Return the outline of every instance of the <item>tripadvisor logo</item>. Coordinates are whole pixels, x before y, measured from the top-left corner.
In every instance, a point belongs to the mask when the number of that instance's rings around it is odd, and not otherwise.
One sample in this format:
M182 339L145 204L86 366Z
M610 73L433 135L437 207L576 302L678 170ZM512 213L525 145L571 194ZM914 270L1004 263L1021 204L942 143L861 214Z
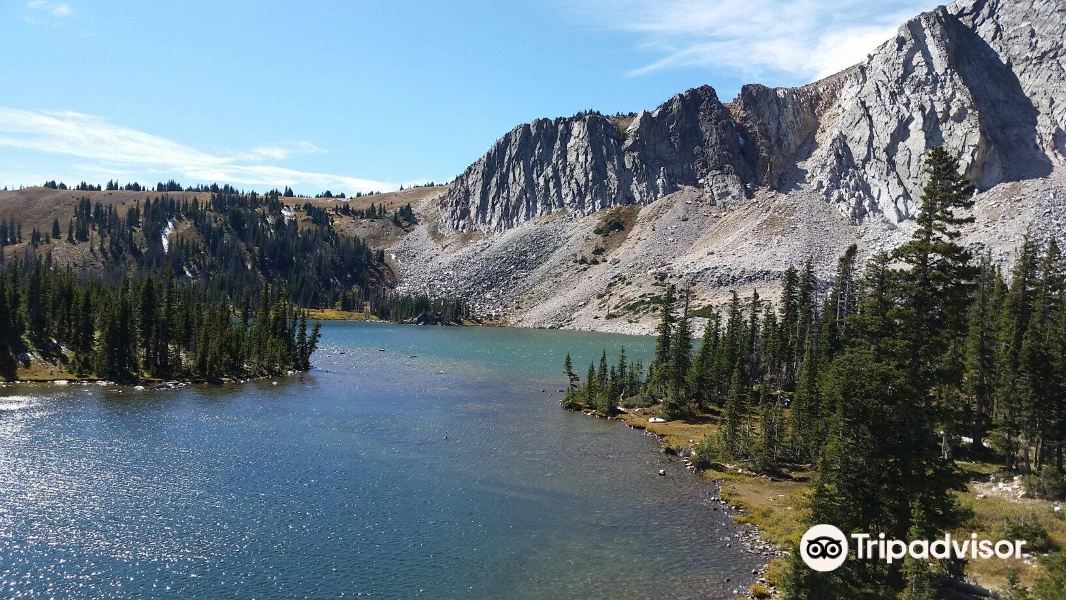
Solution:
M999 559L1022 558L1022 547L1027 543L1023 540L978 540L975 532L969 539L957 540L947 533L943 538L931 541L927 540L902 541L886 539L884 534L876 535L854 533L849 536L854 543L855 558L861 560L882 560L890 564L908 557L916 559L989 559L994 557ZM820 523L811 527L802 537L800 543L800 555L805 564L815 571L828 572L839 568L849 555L849 538L835 526Z
M848 554L848 540L842 531L833 525L819 524L811 527L803 536L800 543L801 558L813 570L823 572L833 571L843 564Z

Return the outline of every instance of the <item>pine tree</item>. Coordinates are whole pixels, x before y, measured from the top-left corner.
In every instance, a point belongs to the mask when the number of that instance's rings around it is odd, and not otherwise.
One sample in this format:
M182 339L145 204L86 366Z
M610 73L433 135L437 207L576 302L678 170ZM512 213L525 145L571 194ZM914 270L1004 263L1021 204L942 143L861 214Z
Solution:
M598 404L597 399L598 390L597 385L598 379L594 365L590 361L586 377L586 390L585 405L589 407L594 407Z
M773 400L762 402L758 440L754 452L754 468L761 472L776 471L780 466L784 452L786 429L785 417L781 405Z
M620 394L619 405L624 399L630 391L627 383L628 373L628 368L625 349L623 345L620 349L617 365L615 370L618 384L616 392Z
M664 294L660 306L660 321L657 332L657 339L654 357L649 369L649 383L650 391L655 397L662 398L673 377L671 370L673 364L671 344L673 340L675 292L673 286L669 286Z
M994 415L1000 425L998 444L1005 456L1009 469L1017 466L1024 407L1021 401L1023 381L1021 374L1021 349L1032 312L1037 274L1038 244L1028 235L1024 240L1012 271L1010 284L1004 300L998 321L997 345L1000 349L996 358L998 381L994 393L995 406Z
M1063 291L1065 286L1061 269L1061 256L1056 242L1052 239L1047 243L1045 255L1040 265L1036 291L1030 320L1023 336L1020 354L1021 380L1020 388L1024 425L1029 443L1034 449L1032 458L1035 470L1039 471L1045 462L1047 449L1054 444L1052 426L1056 416L1053 412L1054 398L1061 390L1061 374L1057 369L1057 333L1054 328L1059 324ZM1027 455L1025 462L1030 462Z
M959 226L969 221L953 211L969 208L973 189L958 173L958 164L938 148L927 159L928 177L915 236L894 255L908 267L893 274L883 256L874 260L867 271L857 317L843 352L830 362L820 380L821 405L832 409L824 447L819 456L810 523L831 523L846 531L861 531L901 540L918 529L926 540L956 522L958 516L951 491L950 466L932 434L944 426L949 392L961 383L961 358L956 366L951 357L962 355L963 321L974 272L967 251L957 243ZM940 591L921 565L909 564L906 572L897 564L891 566L849 561L831 574L813 574L797 560L792 560L785 587L785 598L860 597L872 589L886 595L911 594L914 598L936 597Z
M826 351L829 359L839 353L847 342L849 317L857 312L859 296L855 279L856 275L856 264L858 249L856 245L852 244L839 259L834 279L825 306L824 316L820 321L827 338Z
M781 340L781 350L783 365L781 389L793 391L798 375L798 364L803 351L800 347L804 338L798 337L799 320L798 279L798 272L791 264L783 275L779 324L780 330L778 336Z
M738 460L744 460L748 458L751 445L751 432L748 420L748 402L750 394L750 389L745 389L739 364L735 369L730 379L730 385L719 430L719 445L729 457Z
M573 365L571 357L569 353L567 353L564 363L564 374L567 378L568 384L568 390L572 390L575 388L578 378L573 369Z
M700 407L706 409L711 405L714 395L714 383L712 379L714 375L714 363L718 349L720 330L720 314L712 311L712 316L708 318L699 350L690 370L688 384L692 395Z
M689 324L689 295L686 290L681 317L677 321L673 339L670 345L671 359L671 385L681 392L688 391L684 379L691 367L692 336Z
M158 368L158 358L156 354L158 346L158 333L157 329L159 318L156 291L154 282L151 278L147 278L141 283L140 290L138 312L138 318L142 357L145 368L151 372L156 372Z
M986 432L991 424L993 413L993 392L996 387L996 323L1000 308L1003 282L992 261L991 255L987 253L981 257L976 285L968 316L964 389L970 399L968 424L974 451L982 451Z
M733 291L729 305L725 325L718 348L712 381L717 383L716 395L724 400L727 394L734 371L739 367L744 355L743 341L745 337L743 316L738 295Z
M743 351L744 355L742 376L744 385L749 388L761 381L761 376L759 372L760 360L759 335L760 325L759 321L761 301L757 290L753 290L752 299L748 315L748 324L746 330L747 334Z
M76 371L83 375L88 374L92 369L92 356L95 339L95 329L94 310L91 292L87 289L81 293L78 305L77 328L74 346Z
M916 218L917 229L911 239L895 251L894 256L908 266L900 280L904 302L901 308L908 313L903 318L909 322L902 340L907 346L914 376L923 381L954 381L961 374L957 365L945 364L944 359L964 328L965 309L976 271L971 262L971 252L958 242L961 235L958 227L974 222L972 217L956 215L956 211L972 209L974 188L959 172L958 161L940 147L936 147L927 155L925 168L927 181L923 188L921 208Z
M604 349L600 357L598 369L596 375L596 387L599 393L601 402L597 402L589 406L601 409L605 414L610 415L613 411L611 391L609 384L610 379L609 374L606 353Z
M32 338L39 348L46 349L48 345L48 338L50 334L47 312L49 302L46 275L43 265L39 261L31 267L25 298L26 305L25 310L27 317L27 324Z
M816 459L824 441L825 428L828 422L827 416L823 410L821 392L822 366L823 354L820 347L818 333L811 331L806 341L806 347L799 380L791 407L791 444L800 460L811 460Z
M673 336L669 343L669 366L665 373L667 390L661 409L663 418L670 420L680 418L685 413L688 395L687 376L691 367L691 358L692 340L689 327L688 308L688 294L686 291L681 317L677 321Z

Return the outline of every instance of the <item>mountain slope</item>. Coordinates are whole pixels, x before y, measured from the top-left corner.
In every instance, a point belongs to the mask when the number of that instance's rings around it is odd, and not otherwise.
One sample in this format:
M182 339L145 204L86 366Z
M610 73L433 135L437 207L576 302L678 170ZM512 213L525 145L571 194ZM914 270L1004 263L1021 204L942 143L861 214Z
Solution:
M922 183L922 157L939 144L955 155L979 190L974 223L966 238L976 248L987 248L1004 263L1030 226L1039 234L1060 235L1066 216L1066 89L1066 4L1056 0L966 0L916 16L860 64L824 80L793 89L746 85L734 101L723 104L710 86L696 87L633 117L608 117L594 113L524 124L506 134L438 196L427 198L417 207L425 224L391 247L405 289L463 296L485 311L498 313L524 325L648 331L647 303L667 281L692 286L696 304L720 301L734 288L770 287L786 267L813 259L817 271L827 277L837 254L856 242L864 258L908 238ZM622 210L627 220L623 231L604 231L608 219Z
M897 223L912 215L921 178L921 158L932 146L943 145L959 157L968 175L984 190L1003 182L1046 176L1066 153L1066 111L1061 104L1064 77L1063 44L1066 4L1053 0L1010 2L973 0L939 8L909 21L863 63L836 76L801 88L779 90L749 84L734 102L724 106L708 85L674 96L652 112L642 112L628 124L596 114L553 120L542 119L513 129L458 178L441 202L443 224L452 229L498 231L561 208L586 213L620 204L648 204L687 185L702 189L712 203L748 199L755 185L785 191L800 185L815 189L855 221L877 215Z

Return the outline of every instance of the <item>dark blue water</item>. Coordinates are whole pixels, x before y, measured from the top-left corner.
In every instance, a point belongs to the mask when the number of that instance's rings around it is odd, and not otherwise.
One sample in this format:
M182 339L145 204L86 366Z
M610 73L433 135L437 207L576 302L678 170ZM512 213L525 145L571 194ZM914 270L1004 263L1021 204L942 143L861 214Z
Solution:
M648 357L650 339L566 332L334 323L326 325L315 371L295 377L220 388L198 387L157 393L93 386L0 386L0 597L140 597L285 598L292 597L451 598L727 598L759 561L719 540L736 530L709 502L710 486L661 454L655 441L623 426L559 409L562 357L570 349L579 371L604 348L625 344L630 355Z

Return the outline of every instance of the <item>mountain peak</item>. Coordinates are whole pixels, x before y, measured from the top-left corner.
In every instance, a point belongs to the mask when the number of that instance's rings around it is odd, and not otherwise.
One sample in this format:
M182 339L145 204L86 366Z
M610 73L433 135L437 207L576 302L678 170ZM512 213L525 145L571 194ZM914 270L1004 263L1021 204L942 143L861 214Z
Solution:
M511 131L459 177L440 203L443 224L453 229L504 230L541 215L564 209L583 215L615 205L646 204L685 187L697 188L711 204L745 201L759 186L783 192L811 189L856 223L873 217L898 223L913 216L922 176L922 158L931 147L942 145L959 159L968 176L983 190L1004 182L1044 176L1066 156L1066 104L1060 102L1066 77L1063 43L1066 32L1066 4L1057 0L966 0L926 12L901 25L897 33L856 66L812 84L794 88L772 88L758 84L744 85L735 100L724 106L711 86L705 84L675 95L650 112L644 110L629 122L604 118L539 120Z

